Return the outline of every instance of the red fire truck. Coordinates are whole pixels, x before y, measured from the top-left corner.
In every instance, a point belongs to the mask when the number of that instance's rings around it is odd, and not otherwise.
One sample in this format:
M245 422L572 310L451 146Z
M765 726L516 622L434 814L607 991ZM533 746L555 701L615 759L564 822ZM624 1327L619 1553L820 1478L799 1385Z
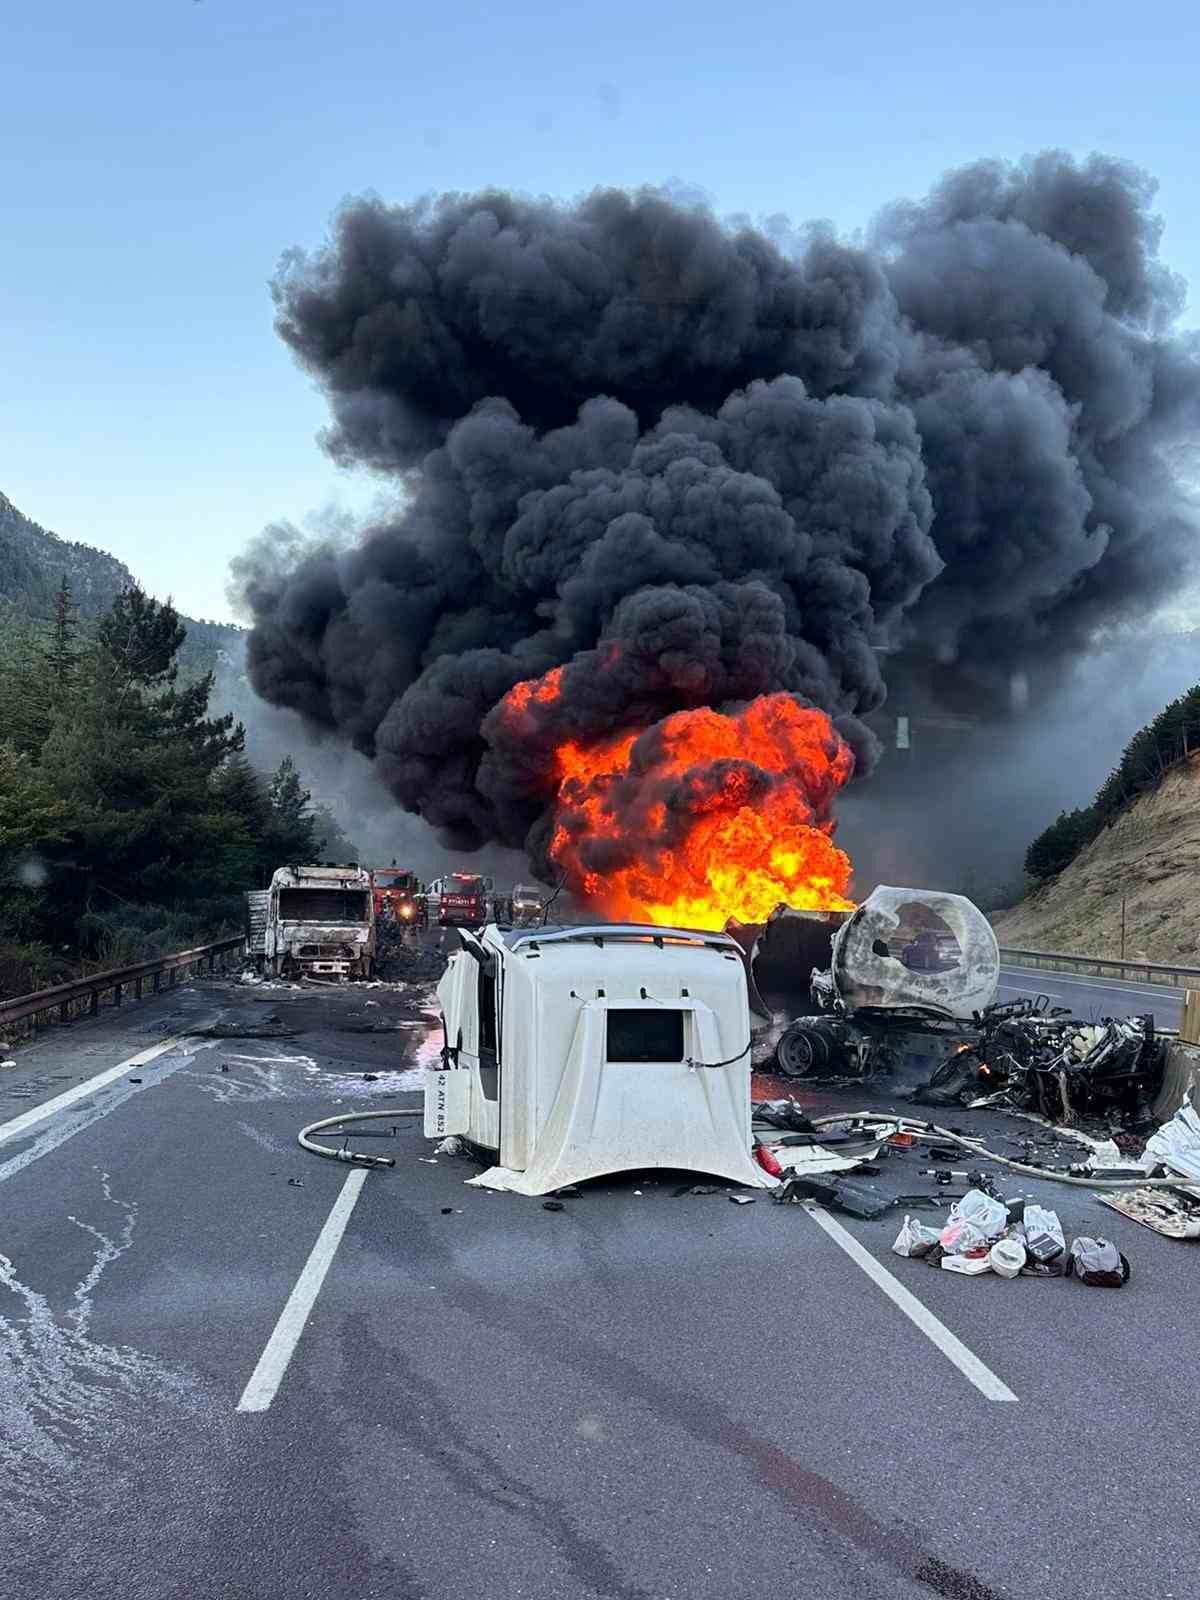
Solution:
M426 924L425 899L422 885L414 873L393 864L390 868L375 868L371 873L376 919L379 923L395 922L405 926L420 927Z
M431 913L436 915L439 924L475 927L481 926L487 921L489 912L489 895L493 887L492 880L476 874L452 873L434 881L429 890Z

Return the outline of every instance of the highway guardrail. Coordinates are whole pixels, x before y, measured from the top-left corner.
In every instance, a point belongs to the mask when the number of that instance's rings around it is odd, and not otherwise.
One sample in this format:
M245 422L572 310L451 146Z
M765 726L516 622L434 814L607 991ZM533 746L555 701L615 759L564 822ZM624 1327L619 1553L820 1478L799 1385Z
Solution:
M132 992L134 998L141 999L149 982L153 994L174 986L181 978L193 975L196 970L216 971L218 960L243 946L243 936L239 934L199 947L96 973L7 1001L0 1000L0 1031L23 1021L36 1033L39 1019L54 1014L59 1022L67 1022L78 1016L98 1014L105 996L115 1006L122 1005L127 994Z
M1000 956L1002 964L1131 980L1135 982L1183 988L1200 988L1200 968L1171 963L1157 963L1098 956L1086 956L1052 952L1024 950L1001 947Z

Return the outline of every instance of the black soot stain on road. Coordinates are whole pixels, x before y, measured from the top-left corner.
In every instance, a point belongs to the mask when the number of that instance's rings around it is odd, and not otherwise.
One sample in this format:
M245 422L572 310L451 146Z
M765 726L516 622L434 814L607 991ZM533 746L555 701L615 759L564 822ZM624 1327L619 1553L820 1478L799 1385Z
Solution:
M707 1449L716 1448L743 1461L758 1482L792 1514L818 1532L833 1533L863 1553L944 1600L1005 1600L1004 1594L971 1573L939 1560L899 1528L884 1526L852 1496L825 1477L808 1469L782 1448L757 1436L707 1395L698 1394L647 1373L627 1359L590 1340L577 1326L569 1325L542 1306L534 1313L502 1292L490 1289L461 1272L450 1252L415 1211L407 1210L403 1237L425 1267L436 1267L438 1291L466 1315L520 1340L544 1356L578 1371L587 1380L624 1398L635 1398Z

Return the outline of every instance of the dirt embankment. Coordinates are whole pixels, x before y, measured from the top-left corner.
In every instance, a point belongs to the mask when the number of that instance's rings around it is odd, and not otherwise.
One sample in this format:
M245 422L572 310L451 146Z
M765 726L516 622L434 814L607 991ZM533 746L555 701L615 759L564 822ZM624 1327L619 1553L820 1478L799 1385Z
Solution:
M1121 953L1122 898L1125 902L1125 958L1200 965L1200 756L1170 771L1156 789L1144 795L1074 859L1068 868L1014 906L991 917L1002 946L1118 957Z

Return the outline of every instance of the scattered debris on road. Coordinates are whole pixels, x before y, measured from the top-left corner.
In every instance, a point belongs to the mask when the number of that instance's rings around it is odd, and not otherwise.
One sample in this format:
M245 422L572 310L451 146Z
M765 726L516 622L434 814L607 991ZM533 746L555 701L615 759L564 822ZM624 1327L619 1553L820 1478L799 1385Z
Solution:
M896 1198L872 1185L832 1175L822 1177L790 1176L772 1193L772 1200L779 1204L800 1203L812 1201L831 1209L866 1220L871 1220L881 1216L896 1204Z
M1098 1196L1101 1203L1121 1213L1132 1220L1170 1239L1200 1239L1200 1202L1182 1193L1165 1190L1136 1189L1130 1192Z
M1129 1261L1109 1242L1078 1235L1068 1251L1062 1226L1056 1212L1024 1200L1006 1203L978 1190L969 1191L952 1209L940 1231L907 1215L891 1248L895 1254L970 1277L990 1273L1001 1278L1077 1276L1084 1283L1097 1286L1118 1286L1129 1279Z
M189 1036L199 1038L228 1039L270 1039L297 1037L304 1030L285 1024L276 1014L254 1022L220 1022L203 1027L190 1029Z
M1156 1031L1153 1014L1084 1025L1062 1008L1049 1008L1040 997L989 1006L979 1017L976 1036L960 1045L910 1097L916 1103L949 1106L1008 1105L1035 1111L1057 1123L1070 1125L1087 1116L1114 1116L1121 1122L1136 1121L1162 1084L1167 1042Z
M1164 1124L1147 1140L1141 1168L1148 1174L1160 1166L1192 1182L1200 1182L1200 1119L1187 1096L1182 1107L1170 1121Z

